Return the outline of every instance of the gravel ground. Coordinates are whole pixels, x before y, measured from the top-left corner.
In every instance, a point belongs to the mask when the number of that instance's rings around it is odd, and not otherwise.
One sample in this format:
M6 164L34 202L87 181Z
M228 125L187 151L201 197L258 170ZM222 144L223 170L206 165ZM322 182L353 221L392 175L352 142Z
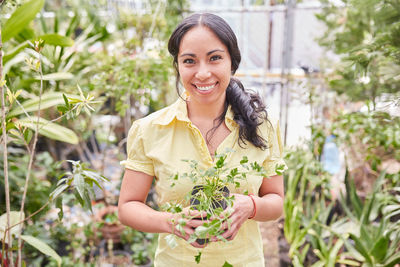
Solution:
M271 267L278 267L280 266L279 257L279 252L278 239L280 232L277 221L272 221L270 222L264 222L260 223L260 228L263 239L264 250L264 254L266 265L264 266Z

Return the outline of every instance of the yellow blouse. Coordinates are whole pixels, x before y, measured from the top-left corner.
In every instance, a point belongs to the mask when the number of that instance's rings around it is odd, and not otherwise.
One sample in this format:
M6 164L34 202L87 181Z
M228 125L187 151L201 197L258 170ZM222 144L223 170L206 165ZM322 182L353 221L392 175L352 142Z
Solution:
M193 125L188 117L186 104L184 100L178 99L175 103L134 122L129 133L127 143L128 158L121 163L128 169L142 172L155 177L155 188L159 205L169 202L180 202L184 197L194 186L190 179L184 178L174 181L175 185L171 187L172 182L171 177L178 173L182 174L190 170L190 165L182 159L194 160L198 161L200 167L206 169L213 166L214 162L208 151L206 143L197 127ZM220 267L226 261L236 267L241 266L264 267L263 245L257 221L247 220L242 226L234 240L229 242L213 242L203 249L194 248L183 239L177 238L178 246L171 248L167 245L165 238L166 234L160 234L154 262L155 267L201 266ZM250 162L258 161L267 171L268 176L276 175L274 167L278 164L285 164L282 158L282 145L280 135L279 123L263 123L259 128L260 133L268 142L269 149L263 150L257 148L248 142L240 148L238 140L239 127L233 119L233 113L229 107L225 117L225 123L231 132L217 148L216 153L223 153L227 148L233 149L234 153L229 153L225 161L227 168L238 167L243 156L247 156ZM240 188L230 187L231 192L242 193L246 190L250 193L257 194L263 179L262 177L248 175L246 181L242 182ZM199 265L195 263L194 256L200 251L202 252L201 261Z

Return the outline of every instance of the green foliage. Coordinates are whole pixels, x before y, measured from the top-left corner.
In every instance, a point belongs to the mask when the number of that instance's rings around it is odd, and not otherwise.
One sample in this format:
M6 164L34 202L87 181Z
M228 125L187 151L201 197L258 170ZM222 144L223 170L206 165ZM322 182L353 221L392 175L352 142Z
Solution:
M36 97L23 102L20 106L17 106L13 108L7 114L7 118L15 117L24 113L34 112L38 111L39 107L39 99L40 98ZM45 93L41 96L40 103L40 108L43 110L52 107L60 105L64 103L63 95L60 93L48 92L50 93Z
M27 194L36 196L26 200L26 205L25 214L28 216L44 205L48 199L52 189L53 178L59 176L62 172L60 164L54 161L50 154L47 152L43 152L36 155L36 160L33 167L34 171L31 176L29 189ZM21 188L23 188L25 181L26 169L29 161L29 157L23 149L14 149L8 154L9 174L9 184L11 192L19 192L10 194L11 210L19 210L19 203L21 203L22 197L22 192ZM1 170L0 175L0 214L6 213L5 206L4 173ZM3 151L0 156L0 169L4 171L3 158ZM39 214L37 218L41 218Z
M85 208L90 209L94 186L101 187L104 178L79 161L70 161L72 170L61 176L61 164L56 161L69 155L60 150L67 148L76 157L76 151L82 148L75 145L85 143L98 121L92 122L93 116L101 113L126 115L124 111L141 110L146 106L150 112L161 107L166 101L166 95L171 87L170 78L173 71L163 43L174 25L165 26L171 21L179 19L187 1L168 1L169 5L159 1L151 1L151 8L146 14L134 12L116 17L104 17L98 13L106 2L68 1L29 1L11 0L2 4L1 17L3 45L3 76L0 82L7 89L6 109L7 121L9 177L11 196L11 210L18 210L26 177L29 156L38 120L40 137L38 141L41 152L37 153L32 168L25 208L26 217L31 215L39 209L44 207L41 213L31 218L32 225L26 226L23 234L37 238L39 242L30 242L37 248L45 248L41 241L52 247L57 244L54 236L49 236L43 228L49 226L41 222L48 209L47 203L54 202L59 211L59 219L62 219L65 205L73 205L72 200L76 199ZM43 255L28 245L23 248L24 257L31 264L40 266L44 261ZM146 246L139 250L135 244L134 262L137 264L150 254ZM4 175L1 171L0 176L1 215L5 211L4 198ZM78 237L71 240L71 248L78 253L86 253L85 249L78 249L83 243ZM53 12L55 16L50 18L42 16L41 10ZM63 141L62 145L57 145L49 139ZM63 264L74 262L63 257ZM131 31L139 35L126 38ZM148 112L135 113L135 117L139 117ZM133 19L135 24L120 22ZM129 128L130 116L124 126ZM75 236L72 230L68 229L70 236ZM78 116L81 120L69 120ZM0 164L4 170L3 158ZM117 29L113 31L113 25L117 25ZM38 118L39 105L41 118ZM45 253L50 254L48 249L44 249ZM11 17L3 16L7 12ZM61 177L58 182L54 177ZM63 168L69 168L64 163ZM127 40L121 44L120 40ZM152 42L159 44L152 46Z
M376 98L385 93L394 93L399 92L398 74L400 69L400 43L398 38L400 27L400 2L394 1L366 0L368 1L350 0L343 1L346 7L339 7L326 0L320 0L325 5L322 11L316 17L325 24L327 29L320 40L320 44L340 55L342 60L341 64L335 68L335 72L328 78L330 87L339 93L348 95L353 101L368 100L375 104Z
M22 5L22 6L17 9L7 21L4 26L4 30L2 32L2 41L5 42L15 36L19 33L34 19L36 15L42 8L44 4L45 0L32 0Z
M7 228L7 223L6 225L7 219L7 215L8 214L4 213L0 216L0 236L2 241L4 240L5 243L9 245L9 244L13 244L12 243L14 236L17 236L22 229L22 225L19 225L15 227L10 229L11 237L11 239L9 239L7 234L5 233ZM25 218L24 214L19 213L21 212L14 211L10 211L10 225L15 225L19 222L21 218L23 219ZM3 239L4 235L6 237Z
M137 265L144 265L148 263L149 259L154 259L155 248L157 240L157 234L140 232L129 227L126 227L121 235L121 243L130 245L130 247L133 253L132 258L133 263Z
M346 248L350 251L358 251L352 256L357 260L364 263L365 266L393 266L397 263L400 263L400 257L397 251L400 245L400 231L398 228L394 233L387 230L394 228L388 216L382 216L383 209L392 197L388 194L385 174L383 171L376 181L373 192L367 195L366 199L363 202L355 193L354 183L351 183L347 176L347 187L351 193L347 201L342 200L344 209L346 213L348 220L352 222L354 228L346 233L352 241L347 240L342 237L345 242Z
M60 180L58 181L56 189L50 194L50 199L53 200L57 198L60 194L69 189L72 188L77 191L74 192L76 198L83 208L87 209L92 210L91 203L91 197L94 198L94 193L93 189L95 184L98 188L102 188L101 183L109 180L102 175L91 169L87 168L85 163L81 163L80 161L76 161L68 160L72 165L72 172L66 172ZM57 206L61 209L60 220L62 217L62 205Z
M18 120L14 122L17 129L22 129L26 127L34 131L35 131L38 124L38 130L40 134L49 138L56 140L73 144L78 144L78 138L75 133L71 130L67 128L57 124L53 123L42 118L34 117L36 116L32 116L28 118L23 118Z
M40 251L44 254L49 256L55 259L59 267L60 265L61 267L61 259L59 255L50 247L46 244L40 240L32 236L24 235L22 235L21 238L28 244L34 247Z
M399 145L396 137L399 133L399 119L383 112L369 112L365 113L359 112L339 115L333 119L329 129L324 130L318 125L314 125L313 132L313 140L308 150L299 149L289 152L285 159L288 164L288 170L285 174L285 186L286 190L284 206L285 214L284 234L291 246L289 253L295 266L334 266L339 263L348 266L393 266L400 261L398 254L400 243L398 217L400 213L398 191L400 173L387 173L381 163L388 159L399 160ZM366 166L376 178L372 191L360 191L356 186L351 174L347 169L346 176L346 190L342 196L334 202L330 193L330 179L334 178L322 171L321 164L317 161L323 146L325 131L336 136L337 145L346 149L351 149L352 153L346 153L346 157L351 157L354 150L357 154L358 164Z
M329 190L329 175L322 171L320 163L314 160L311 152L300 149L289 152L285 159L288 164L288 171L284 174L286 191L284 206L285 217L284 230L285 238L290 244L289 254L296 266L334 266L339 263L351 266L393 266L400 261L398 254L398 248L400 244L400 233L397 222L389 219L399 215L398 195L393 194L392 183L385 172L381 172L380 176L375 183L374 190L363 198L358 196L352 177L347 174L346 183L347 196L341 198L336 202L332 202ZM340 205L345 214L334 212L333 205ZM342 249L346 248L347 252Z
M233 267L233 265L232 265L228 262L226 260L222 267Z
M195 261L198 265L200 262L202 253L200 250L197 255L195 257Z
M300 263L305 263L305 256L308 251L310 246L306 241L310 238L310 234L311 229L316 229L316 225L321 221L325 221L331 207L327 206L327 202L330 198L328 176L322 169L321 163L315 160L313 153L308 150L298 149L290 152L285 156L285 160L288 164L288 171L285 172L284 177L286 190L284 204L284 212L285 216L284 229L285 238L290 244L289 256Z
M340 140L340 142L349 146L357 146L360 151L364 151L365 160L370 163L373 170L377 171L383 160L389 158L400 160L400 117L394 117L387 113L383 112L372 112L366 113L358 112L356 113L352 113L340 115L335 121L332 127L333 132Z
M181 218L174 220L175 229L182 232L186 222L184 219L191 219L195 218L180 212L185 204L190 203L190 209L206 213L203 219L207 219L202 225L197 227L195 231L186 242L191 243L199 239L206 239L212 237L216 237L223 242L227 240L221 235L224 231L221 227L224 222L230 224L229 217L232 212L232 208L234 197L229 194L228 188L239 188L242 182L246 182L247 175L253 175L266 177L264 169L256 162L249 162L246 156L240 162L240 167L236 168L230 169L225 166L225 161L229 153L234 152L228 149L227 152L215 155L215 165L207 169L200 168L198 162L194 160L182 160L190 165L190 172L178 174L171 178L172 182L171 186L175 186L175 182L179 179L190 179L195 186L186 195L183 201L179 203L166 203L161 209L174 213L180 213ZM172 247L176 247L176 242L173 235L168 235L166 239L168 244ZM199 264L201 253L195 257L195 261Z

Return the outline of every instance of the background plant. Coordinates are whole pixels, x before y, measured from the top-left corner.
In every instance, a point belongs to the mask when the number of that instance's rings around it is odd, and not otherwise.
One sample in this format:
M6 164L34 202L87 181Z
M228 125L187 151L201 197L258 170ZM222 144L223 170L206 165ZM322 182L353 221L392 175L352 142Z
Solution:
M11 206L8 210L18 208L23 194L15 194L26 182L26 168L30 159L26 152L34 152L37 160L33 161L26 201L26 215L29 219L24 229L25 233L37 237L50 246L61 245L44 231L54 213L50 203L56 200L56 205L69 213L76 209L74 199L88 208L94 187L102 187L104 180L101 175L91 172L83 162L89 162L91 167L103 174L107 151L117 142L124 139L132 120L160 107L168 99L167 94L171 87L168 81L172 69L165 54L161 51L163 43L174 25L168 23L179 19L186 6L186 1L150 1L146 14L133 12L129 13L117 8L116 13L104 15L105 1L98 1L90 4L85 1L42 1L3 1L1 20L3 36L4 64L1 83L7 101L3 101L4 126L1 131L5 145L1 163L6 170L0 184L2 195L0 203L4 201L8 192L13 192L7 201ZM68 259L90 252L78 250L80 246L91 240L90 234L82 236L81 227L68 226L67 233L71 238L68 250L69 256L63 256L61 260L66 264L75 260ZM25 262L41 265L47 264L48 260L25 245L22 256ZM97 121L104 113L118 119L120 124L111 122L105 125ZM29 217L40 209L43 209L33 217ZM32 146L33 140L37 140L37 146ZM53 222L52 227L62 227ZM60 176L67 171L73 173ZM58 177L62 178L57 187ZM72 158L76 161L65 161ZM8 205L0 205L4 209Z
M365 101L370 102L374 108L378 97L389 93L396 97L388 97L392 101L397 101L399 89L398 76L400 68L399 54L400 48L399 36L400 26L399 22L400 14L399 10L400 2L391 0L387 1L371 0L365 1L349 0L341 1L345 7L334 4L330 1L321 0L325 8L316 17L326 25L326 30L320 40L320 44L336 53L341 58L340 63L328 77L330 88L341 94L346 94L354 101Z
M285 184L286 188L284 234L290 244L289 255L294 266L334 266L338 264L349 266L394 266L399 263L399 244L397 222L398 218L397 191L400 176L398 148L398 117L382 109L392 106L394 110L398 107L398 74L392 71L398 68L398 59L399 47L395 37L398 26L398 1L342 1L343 5L336 5L329 1L321 1L325 7L317 16L328 28L320 40L321 45L337 54L340 60L329 70L323 70L319 83L324 95L321 102L313 102L320 110L318 116L311 126L312 140L305 148L297 148L288 152L286 159L289 169L285 174ZM330 135L334 137L334 142L344 155L342 167L345 171L345 179L341 197L331 193L334 179L338 179L338 174L334 176L326 172L320 162L326 137ZM355 102L364 108L356 108Z

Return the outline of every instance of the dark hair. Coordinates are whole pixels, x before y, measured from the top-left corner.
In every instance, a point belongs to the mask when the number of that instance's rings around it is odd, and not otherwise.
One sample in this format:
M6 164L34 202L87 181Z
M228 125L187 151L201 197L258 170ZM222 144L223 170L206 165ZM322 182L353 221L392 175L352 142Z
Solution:
M208 135L211 134L210 139L215 130L223 123L229 104L234 114L234 120L239 126L239 145L246 144L246 140L255 146L263 149L267 148L267 141L258 134L258 126L262 124L264 120L267 120L267 114L264 103L258 94L252 91L246 90L240 81L232 77L226 91L226 99L223 113L214 121L214 126L207 134L207 143L209 140ZM176 87L179 95L179 84L180 76L178 68L178 55L181 41L183 37L188 31L197 26L204 26L213 31L220 40L228 49L231 59L231 73L234 74L238 68L241 60L241 56L236 37L234 33L226 21L216 15L208 13L194 14L186 18L176 27L169 40L168 45L168 49L173 58L173 64L177 74L176 79Z

